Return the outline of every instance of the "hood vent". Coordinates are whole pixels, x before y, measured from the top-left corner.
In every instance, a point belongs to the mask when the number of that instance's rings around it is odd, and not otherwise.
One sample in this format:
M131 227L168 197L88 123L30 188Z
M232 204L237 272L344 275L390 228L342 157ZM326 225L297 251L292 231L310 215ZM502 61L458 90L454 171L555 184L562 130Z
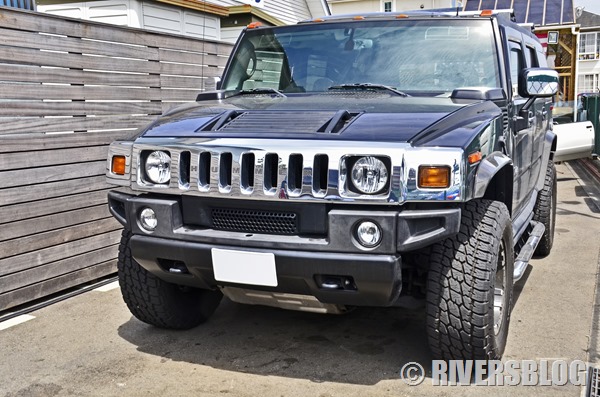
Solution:
M218 116L200 128L195 132L205 132L216 131L236 133L267 133L272 132L295 133L338 133L360 114L341 110L336 112L326 111L253 111L231 110Z

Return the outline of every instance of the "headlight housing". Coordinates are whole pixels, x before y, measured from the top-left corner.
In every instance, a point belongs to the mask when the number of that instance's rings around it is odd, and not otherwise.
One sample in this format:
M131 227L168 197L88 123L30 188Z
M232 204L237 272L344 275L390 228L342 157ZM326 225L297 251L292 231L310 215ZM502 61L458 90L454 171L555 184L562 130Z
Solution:
M370 156L365 156L357 159L354 163L350 171L350 180L354 188L360 192L366 194L374 194L382 192L386 187L388 183L389 175L388 169L385 163L376 157Z
M146 175L150 182L157 184L165 184L169 182L171 177L170 172L171 158L168 152L162 151L152 151L146 158L144 167Z

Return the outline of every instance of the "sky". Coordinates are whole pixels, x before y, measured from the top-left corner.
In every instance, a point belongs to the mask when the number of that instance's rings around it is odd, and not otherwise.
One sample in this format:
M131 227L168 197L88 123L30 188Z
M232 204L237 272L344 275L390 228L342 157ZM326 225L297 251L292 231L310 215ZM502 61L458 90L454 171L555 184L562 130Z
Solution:
M574 0L575 7L581 6L585 7L585 10L600 15L600 0Z

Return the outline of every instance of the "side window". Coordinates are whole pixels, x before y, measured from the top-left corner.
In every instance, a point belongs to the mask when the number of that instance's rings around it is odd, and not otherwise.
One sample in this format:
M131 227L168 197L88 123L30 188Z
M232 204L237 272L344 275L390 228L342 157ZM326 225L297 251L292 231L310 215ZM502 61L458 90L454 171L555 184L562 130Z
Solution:
M523 68L523 59L521 47L517 43L511 42L510 45L509 64L511 76L511 82L513 90L513 95L518 95L518 89L517 91L518 83L518 79L519 73Z
M539 67L539 63L537 58L537 54L536 49L532 47L526 46L525 54L526 62L526 67L528 68L535 67Z

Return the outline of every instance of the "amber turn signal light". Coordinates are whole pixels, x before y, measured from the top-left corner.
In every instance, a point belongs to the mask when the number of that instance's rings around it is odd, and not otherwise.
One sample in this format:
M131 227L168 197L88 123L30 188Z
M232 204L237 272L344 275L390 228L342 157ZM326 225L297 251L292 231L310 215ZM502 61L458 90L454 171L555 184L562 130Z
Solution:
M262 26L262 23L260 22L253 22L247 25L248 30L249 29L254 29Z
M446 166L420 166L418 174L418 184L420 188L445 188L449 187L450 183L450 167Z
M121 175L125 175L126 165L126 160L125 156L113 156L112 158L111 171L113 174Z

